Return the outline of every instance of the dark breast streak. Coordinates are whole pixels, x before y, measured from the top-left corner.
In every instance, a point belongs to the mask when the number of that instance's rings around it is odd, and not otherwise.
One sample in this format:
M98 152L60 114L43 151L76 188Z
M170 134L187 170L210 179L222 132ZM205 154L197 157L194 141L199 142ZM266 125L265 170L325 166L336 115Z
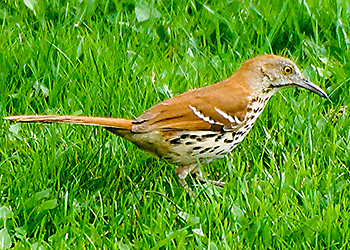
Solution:
M259 115L261 114L270 96L258 98L255 98L247 107L246 115L238 128L232 131L191 131L179 132L170 137L167 141L170 148L169 154L165 155L164 158L173 162L184 165L196 163L198 159L202 163L208 163L224 156L231 151L244 139L251 129Z

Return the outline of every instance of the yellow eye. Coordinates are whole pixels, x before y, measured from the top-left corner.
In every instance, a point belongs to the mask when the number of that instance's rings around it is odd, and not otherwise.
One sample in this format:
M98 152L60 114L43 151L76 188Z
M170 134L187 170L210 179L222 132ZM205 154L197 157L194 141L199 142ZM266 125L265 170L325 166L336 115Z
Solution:
M291 67L289 66L285 66L283 69L284 74L288 75L292 73L293 71Z

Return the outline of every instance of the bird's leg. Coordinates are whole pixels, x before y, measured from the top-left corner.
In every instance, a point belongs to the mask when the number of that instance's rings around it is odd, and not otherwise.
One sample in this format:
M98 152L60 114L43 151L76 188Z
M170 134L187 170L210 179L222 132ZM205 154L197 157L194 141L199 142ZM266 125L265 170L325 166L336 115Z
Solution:
M185 189L190 195L192 192L191 188L188 185L185 179L186 178L188 174L192 173L196 168L198 168L197 164L189 164L191 165L186 165L178 168L176 171L176 173L178 177L180 183Z

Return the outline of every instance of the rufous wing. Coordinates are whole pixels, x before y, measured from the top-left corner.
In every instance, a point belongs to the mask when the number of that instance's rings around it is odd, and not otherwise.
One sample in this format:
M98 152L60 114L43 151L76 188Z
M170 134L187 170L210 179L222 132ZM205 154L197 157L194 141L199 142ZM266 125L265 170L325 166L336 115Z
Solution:
M191 131L220 130L238 125L244 118L246 113L246 109L249 102L249 97L250 90L247 86L244 81L236 77L232 77L224 81L202 88L189 91L158 104L144 112L140 117L133 121L132 132L139 133L155 130L186 130Z

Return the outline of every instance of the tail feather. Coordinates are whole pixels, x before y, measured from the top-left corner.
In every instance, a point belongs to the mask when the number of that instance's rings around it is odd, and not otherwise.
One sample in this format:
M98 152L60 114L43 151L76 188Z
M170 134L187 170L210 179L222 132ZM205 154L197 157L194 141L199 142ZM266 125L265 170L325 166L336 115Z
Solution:
M132 126L132 120L117 118L94 117L80 116L70 116L48 115L22 115L18 116L11 116L3 118L10 121L23 122L30 122L53 123L67 123L78 124L89 125L102 126L108 128L113 128L126 130L130 130Z

